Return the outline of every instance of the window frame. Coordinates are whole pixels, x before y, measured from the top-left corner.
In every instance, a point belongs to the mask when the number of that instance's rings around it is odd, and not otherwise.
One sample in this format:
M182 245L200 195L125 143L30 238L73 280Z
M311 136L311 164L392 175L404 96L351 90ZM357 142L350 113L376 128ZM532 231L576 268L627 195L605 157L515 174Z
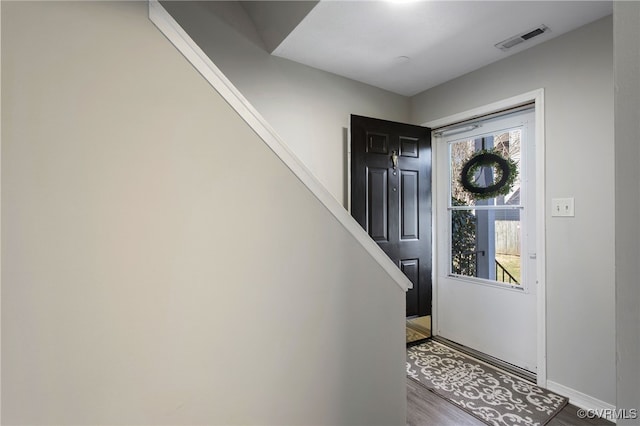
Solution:
M528 264L525 260L527 243L527 221L528 211L527 200L528 194L529 168L535 173L535 166L530 164L529 153L530 149L529 144L536 142L530 140L529 124L525 118L533 108L504 115L478 122L479 126L469 131L442 137L447 147L447 159L448 179L446 192L447 196L447 232L448 236L446 244L447 248L447 277L454 280L498 288L510 291L529 293L531 284L528 278ZM456 143L512 131L521 130L520 141L520 202L516 205L488 205L452 206L452 184L453 180L452 161L452 146ZM520 211L520 262L521 272L519 285L490 279L458 274L453 272L453 255L452 251L453 241L452 216L453 211L476 211L478 210L496 211L515 210ZM512 124L502 125L503 121L507 122L512 119ZM532 150L533 159L535 162L535 154Z

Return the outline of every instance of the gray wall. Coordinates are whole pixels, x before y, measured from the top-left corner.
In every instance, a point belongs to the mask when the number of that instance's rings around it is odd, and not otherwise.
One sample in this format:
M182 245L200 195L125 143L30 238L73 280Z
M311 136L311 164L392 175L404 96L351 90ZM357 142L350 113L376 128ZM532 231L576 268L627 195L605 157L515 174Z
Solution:
M398 95L284 59L270 56L267 52L249 17L237 2L163 2L163 5L194 40L240 91L265 118L292 150L339 201L346 205L345 133L343 129L348 127L350 114L356 114L397 121L407 122L409 118L409 100L405 97Z
M147 19L147 4L124 2L2 2L2 424L356 424L405 425L404 292L397 286Z
M548 379L615 405L614 223L613 66L612 17L607 17L560 37L412 97L412 123L423 123L540 88L545 88L546 162L546 202L555 197L575 197L576 218L552 218L547 212L547 347Z
M640 275L640 2L615 2L614 7L614 51L615 89L615 185L616 289L617 386L617 407L623 409L640 409L640 287L638 283ZM619 424L635 425L639 422L636 420L620 421Z

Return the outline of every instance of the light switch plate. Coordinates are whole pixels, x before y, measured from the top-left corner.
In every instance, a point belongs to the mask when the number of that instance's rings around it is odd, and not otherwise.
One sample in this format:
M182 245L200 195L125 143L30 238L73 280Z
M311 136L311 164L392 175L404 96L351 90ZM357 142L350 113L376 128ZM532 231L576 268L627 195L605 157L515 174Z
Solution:
M574 198L572 197L570 198L553 198L551 204L552 212L552 216L557 217L575 217L574 206Z

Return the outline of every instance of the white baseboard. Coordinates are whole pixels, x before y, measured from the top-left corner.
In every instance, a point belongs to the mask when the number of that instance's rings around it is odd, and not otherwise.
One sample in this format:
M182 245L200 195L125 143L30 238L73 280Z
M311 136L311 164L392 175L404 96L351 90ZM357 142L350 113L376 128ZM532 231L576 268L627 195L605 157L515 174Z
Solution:
M570 403L582 409L598 412L602 412L604 410L611 410L607 412L613 412L616 408L615 406L588 395L576 390L547 379L547 389L557 393L568 398ZM610 417L606 419L615 423L616 419Z

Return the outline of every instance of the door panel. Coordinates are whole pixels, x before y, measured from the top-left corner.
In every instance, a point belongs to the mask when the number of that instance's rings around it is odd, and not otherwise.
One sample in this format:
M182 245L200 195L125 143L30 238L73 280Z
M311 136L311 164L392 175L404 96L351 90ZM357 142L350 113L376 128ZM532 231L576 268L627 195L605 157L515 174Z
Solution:
M407 276L415 287L407 292L407 316L431 315L431 150L430 129L422 127L352 115L351 127L352 147L352 215ZM394 168L394 156L398 159Z
M437 282L438 316L435 334L535 373L537 368L537 328L536 319L537 299L535 222L535 153L534 116L532 110L484 121L480 128L438 139L438 182L444 182L438 202L438 256L439 262ZM498 135L519 135L518 149L508 154L519 159L520 177L512 195L488 200L469 200L462 205L460 195L454 195L454 183L459 172L453 173L452 159L456 151L455 146L473 147L479 140L493 147ZM455 237L454 223L453 210L473 222L473 248L469 249L474 255L475 268L454 268L453 251ZM514 228L506 225L518 225L518 252L508 254L521 260L518 280L515 285L501 281L498 275L498 254L506 255L497 243ZM463 210L454 210L453 198L457 200L456 207ZM458 232L458 240L462 239L464 232Z
M403 170L401 173L400 197L401 201L400 206L401 212L400 216L401 222L401 232L400 239L404 241L409 239L414 240L419 238L418 232L419 222L418 199L418 172Z
M404 137L400 137L400 155L404 157L411 157L418 158L419 153L418 150L418 139Z
M419 283L419 259L405 259L400 261L400 267L402 271L409 279L415 286ZM406 299L407 306L406 308L407 312L417 312L419 309L419 301L417 292L413 292L411 293L407 293L407 301Z
M370 153L384 154L388 154L388 135L372 132L367 132L367 152Z
M377 168L368 168L368 189L367 187L368 216L367 221L369 234L376 242L388 240L388 222L387 218L388 206L388 194L387 196L388 182L387 169Z

